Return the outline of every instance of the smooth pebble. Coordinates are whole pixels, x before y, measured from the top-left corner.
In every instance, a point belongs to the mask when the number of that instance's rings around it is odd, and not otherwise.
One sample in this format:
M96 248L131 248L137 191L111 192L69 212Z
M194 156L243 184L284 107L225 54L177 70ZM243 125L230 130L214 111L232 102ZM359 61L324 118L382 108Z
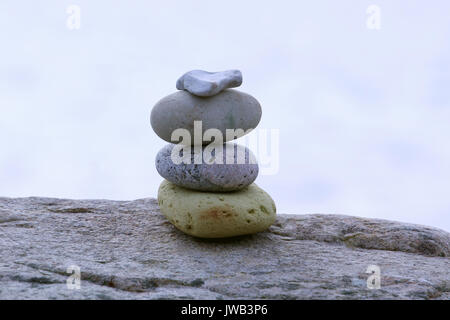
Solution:
M193 70L186 73L177 80L176 84L176 88L180 90L185 90L197 96L206 97L213 96L226 89L240 86L242 83L242 73L238 70L229 70L218 72L209 72L201 70Z
M255 98L248 94L232 89L228 89L214 96L206 98L201 98L193 95L185 91L178 91L165 97L155 104L151 112L150 122L153 129L158 136L164 140L171 143L177 143L181 141L184 144L210 144L211 140L203 139L205 131L209 129L217 129L221 134L224 142L233 140L246 134L252 129L256 128L261 118L262 112L260 104ZM185 140L175 136L172 142L172 135L176 129L186 129L191 138ZM200 134L194 138L194 121L200 121L201 127ZM240 128L240 132L227 137L226 132L227 129L235 130Z

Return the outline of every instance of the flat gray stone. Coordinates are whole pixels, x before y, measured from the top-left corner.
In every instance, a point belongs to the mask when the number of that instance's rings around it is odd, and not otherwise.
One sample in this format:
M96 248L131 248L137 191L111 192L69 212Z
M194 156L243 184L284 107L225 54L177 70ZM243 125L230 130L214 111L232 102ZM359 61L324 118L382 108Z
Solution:
M231 143L218 146L222 151L222 164L216 163L209 164L207 156L203 157L206 146L197 151L193 146L191 149L190 155L187 159L189 163L183 163L175 164L172 160L172 151L175 145L171 144L167 145L160 150L156 157L156 168L160 175L169 181L179 186L195 190L220 192L240 190L251 184L256 178L258 174L258 167L255 156L248 148L235 144ZM201 160L201 164L195 164L196 156ZM208 154L217 158L214 150ZM239 153L242 161L238 162ZM231 159L227 161L227 153ZM229 148L227 152L227 145Z
M192 139L183 144L194 144L194 121L201 121L201 131L200 144L208 144L212 141L202 141L203 134L209 129L218 129L223 137L223 142L229 141L235 138L227 138L226 133L226 129L242 129L243 133L238 135L238 138L249 132L248 130L256 128L261 118L262 112L260 104L255 98L248 94L232 89L228 89L212 97L202 98L195 96L185 91L178 91L163 98L152 108L150 121L152 128L159 137L164 140L171 143L178 143L178 140L174 141L171 140L172 133L177 129L186 129L190 135Z
M242 83L242 73L238 70L228 70L220 72L210 72L199 70L193 70L186 73L177 80L176 84L176 88L180 90L185 90L197 96L206 97L213 96L226 89L240 86Z
M0 198L0 299L446 299L450 299L450 234L440 229L391 221L336 215L278 215L277 220L267 232L234 238L213 240L203 240L191 237L178 230L160 213L156 200L151 198L132 201L86 200L71 200L40 198ZM366 271L369 265L378 265L381 269L381 290L368 290ZM67 289L67 268L71 264L81 268L81 290Z

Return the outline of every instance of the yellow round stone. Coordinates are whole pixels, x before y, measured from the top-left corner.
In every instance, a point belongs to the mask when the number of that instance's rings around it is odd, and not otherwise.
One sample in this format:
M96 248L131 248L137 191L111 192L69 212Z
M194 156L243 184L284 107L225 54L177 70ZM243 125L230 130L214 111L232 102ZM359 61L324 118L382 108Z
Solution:
M180 187L165 180L161 184L158 191L158 201L161 211L170 222L181 231L193 236L205 238L218 238L257 233L266 230L276 220L276 209L275 204L271 197L254 183L239 191L218 193L196 191Z

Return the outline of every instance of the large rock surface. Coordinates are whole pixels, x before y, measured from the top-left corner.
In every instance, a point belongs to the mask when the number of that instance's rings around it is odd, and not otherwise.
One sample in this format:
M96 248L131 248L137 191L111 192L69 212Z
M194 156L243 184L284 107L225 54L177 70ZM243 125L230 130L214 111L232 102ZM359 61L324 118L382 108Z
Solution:
M151 299L160 298L223 299L253 298L300 299L450 299L450 233L434 228L388 221L337 215L280 215L268 232L226 240L202 240L193 238L178 231L160 213L155 199L144 199L133 201L84 200L67 200L43 198L0 198L0 299ZM370 264L381 267L381 290L368 290L366 283L368 276L365 272ZM67 268L75 264L81 268L81 289L67 289Z

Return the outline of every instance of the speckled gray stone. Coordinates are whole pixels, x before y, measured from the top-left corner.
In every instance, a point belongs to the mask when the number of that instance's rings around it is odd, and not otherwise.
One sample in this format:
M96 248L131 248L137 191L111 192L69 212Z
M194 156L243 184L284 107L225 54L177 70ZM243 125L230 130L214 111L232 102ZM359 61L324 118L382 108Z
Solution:
M176 88L180 90L185 90L195 95L204 97L213 96L226 89L240 86L242 83L242 73L238 70L228 70L220 72L209 72L201 70L193 70L186 73L177 80Z
M248 148L232 143L218 146L223 150L222 164L215 163L209 164L203 160L201 164L194 164L196 152L201 158L201 154L206 147L202 147L202 152L195 151L193 146L191 150L190 164L183 163L175 164L172 160L172 151L175 145L171 144L167 145L160 150L156 157L156 168L160 175L169 181L179 186L200 191L206 191L219 192L240 190L249 185L255 180L258 174L258 166L254 155ZM227 160L227 145L233 148L228 149L234 153L233 162ZM239 152L241 152L241 163L237 162ZM211 153L214 157L215 153L213 149Z
M229 89L211 97L203 98L195 96L185 91L178 91L165 97L155 104L151 112L150 122L153 129L160 138L168 142L174 143L178 143L180 140L171 141L172 133L177 129L186 129L191 136L192 140L183 143L186 144L194 144L194 121L201 121L202 128L201 129L202 136L198 144L208 144L212 141L202 141L203 133L209 129L218 129L224 137L223 142L236 139L232 137L227 139L226 134L226 129L242 129L243 132L239 133L238 137L242 136L250 131L247 130L256 128L261 118L262 112L260 104L255 98L248 94L233 89Z

